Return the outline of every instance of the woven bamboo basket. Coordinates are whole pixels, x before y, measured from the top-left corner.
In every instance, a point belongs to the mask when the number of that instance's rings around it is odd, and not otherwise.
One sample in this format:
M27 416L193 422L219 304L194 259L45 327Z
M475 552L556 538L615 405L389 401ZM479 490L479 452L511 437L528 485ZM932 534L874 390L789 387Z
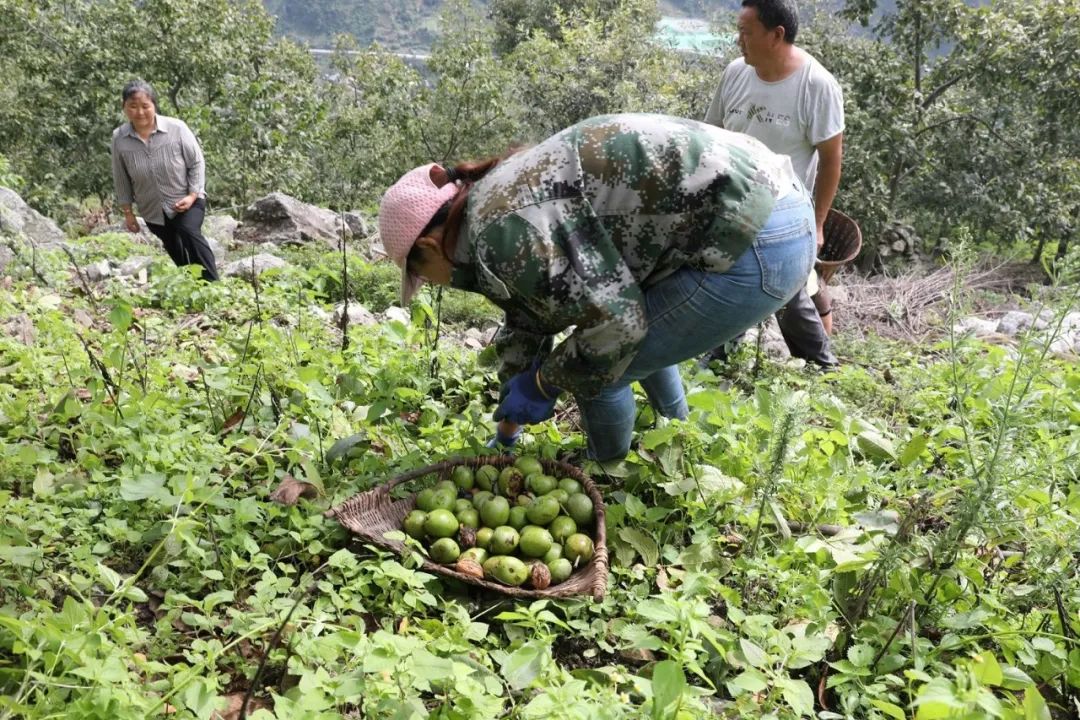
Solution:
M824 225L824 242L816 262L816 269L822 282L827 283L840 268L853 260L860 252L862 241L861 231L857 223L847 215L834 209L829 209Z
M415 491L397 499L391 492L401 484L434 474L446 479L454 467L464 465L474 468L486 464L501 468L514 464L512 456L485 456L452 459L415 469L395 477L384 484L356 495L327 511L324 516L334 518L343 526L370 544L399 553L405 553L404 543L383 537L388 531L401 531L403 519L415 508ZM550 460L540 460L546 472L577 480L593 502L595 516L593 532L594 554L587 564L579 568L565 581L542 590L510 586L460 573L451 567L425 560L423 566L426 571L513 597L528 598L552 598L591 594L598 602L605 595L608 571L605 523L605 508L602 496L594 482L581 470L569 464Z

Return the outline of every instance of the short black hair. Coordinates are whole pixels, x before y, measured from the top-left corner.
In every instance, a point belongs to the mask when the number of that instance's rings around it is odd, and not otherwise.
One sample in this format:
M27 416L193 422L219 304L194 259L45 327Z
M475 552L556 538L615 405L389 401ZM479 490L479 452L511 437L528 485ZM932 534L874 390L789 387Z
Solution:
M158 105L157 95L152 86L142 79L135 79L128 82L124 87L122 91L122 103L125 104L130 98L139 93L145 93L150 100L157 111Z
M792 0L742 0L741 7L752 7L757 10L759 19L768 30L772 30L779 26L784 28L784 39L788 44L793 44L798 32L798 14Z

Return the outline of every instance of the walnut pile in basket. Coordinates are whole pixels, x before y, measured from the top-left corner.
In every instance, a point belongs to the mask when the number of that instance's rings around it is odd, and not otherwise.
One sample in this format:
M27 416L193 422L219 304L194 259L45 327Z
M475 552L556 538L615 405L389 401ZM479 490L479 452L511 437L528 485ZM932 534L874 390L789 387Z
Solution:
M474 458L457 458L414 470L342 503L326 513L358 535L380 546L404 552L403 544L391 539L390 531L401 530L424 545L430 559L423 566L428 570L510 595L528 597L557 597L588 593L599 600L606 590L607 556L603 499L592 480L576 467L556 461L524 457L495 456ZM405 498L396 498L390 492L400 484L436 475L437 482Z

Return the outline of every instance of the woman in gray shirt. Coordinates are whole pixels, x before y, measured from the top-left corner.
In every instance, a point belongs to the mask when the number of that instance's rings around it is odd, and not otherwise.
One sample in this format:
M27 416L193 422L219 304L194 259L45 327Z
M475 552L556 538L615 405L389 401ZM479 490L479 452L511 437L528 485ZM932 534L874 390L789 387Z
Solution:
M206 280L218 280L214 255L201 230L205 212L205 163L198 141L183 120L157 114L157 97L151 86L142 80L134 80L125 86L122 94L123 110L129 121L113 131L111 150L113 175L117 200L124 213L126 229L135 234L140 227L132 210L132 202L136 204L150 231L162 240L164 247L177 266L196 264L203 266L202 277Z

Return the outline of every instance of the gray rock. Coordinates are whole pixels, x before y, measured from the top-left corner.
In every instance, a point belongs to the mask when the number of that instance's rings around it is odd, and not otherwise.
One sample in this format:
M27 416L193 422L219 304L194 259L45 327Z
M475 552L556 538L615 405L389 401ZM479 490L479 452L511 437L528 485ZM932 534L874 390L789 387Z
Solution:
M75 308L73 315L73 319L76 323L84 328L92 328L94 324L93 316L88 312L81 308Z
M1080 353L1080 335L1073 332L1064 332L1054 340L1050 346L1050 351L1059 354L1071 354Z
M1061 333L1080 333L1080 311L1074 311L1067 314L1062 321L1061 328Z
M267 253L261 253L251 257L247 257L227 263L222 269L222 273L226 276L238 276L250 280L269 270L283 268L289 265L286 261L274 255Z
M312 317L321 322L330 322L332 319L332 314L320 307L315 305L313 305L308 308L308 312Z
M209 240L216 241L221 248L228 249L232 246L239 223L235 218L224 214L206 216L202 229L205 237Z
M764 333L762 341L762 348L765 355L775 360L782 361L791 359L791 353L779 329L775 316L770 316L764 326ZM760 329L755 326L747 331L742 342L744 347L755 347Z
M459 337L461 344L466 348L476 350L481 350L486 346L484 332L477 328L467 328Z
M59 245L65 238L64 233L55 222L39 213L28 205L15 191L5 187L0 187L0 235L24 236L30 241L40 246L51 247Z
M99 282L109 277L113 274L111 264L106 260L102 260L82 267L81 271L85 278L90 282Z
M345 221L351 231L354 238L363 238L371 234L371 229L368 221L366 217L358 211L348 211L343 213Z
M341 223L337 214L325 209L303 203L290 196L276 192L259 199L246 209L243 223L235 233L236 242L249 243L297 244L321 242L330 247L337 247L341 236ZM351 232L346 225L345 230L346 240L351 236Z
M379 324L379 322L375 315L362 305L351 301L348 306L348 319L349 325L371 326ZM341 326L342 318L345 313L345 305L341 304L336 307L331 318L336 328Z
M4 327L7 335L14 338L26 346L31 346L35 344L36 340L36 329L28 314L23 313L9 319L5 322Z
M1009 311L999 319L996 330L999 333L1010 337L1014 337L1027 330L1032 327L1035 321L1035 317L1030 313L1019 311Z
M849 302L849 294L847 288L843 285L837 285L829 284L828 289L830 296L835 304L836 303L843 304Z
M209 236L205 236L208 244L215 258L215 263L219 268L223 264L226 253L225 247L214 238Z
M398 306L391 306L383 313L384 317L388 320L401 322L407 325L411 322L411 315L409 311Z
M149 267L155 259L151 256L132 256L120 263L117 267L116 274L122 276L132 276Z
M980 338L992 335L997 332L998 322L973 316L964 318L957 322L954 326L954 332L960 335L971 334Z
M311 437L311 429L309 425L295 421L290 424L289 433L292 439L297 441L306 439Z

